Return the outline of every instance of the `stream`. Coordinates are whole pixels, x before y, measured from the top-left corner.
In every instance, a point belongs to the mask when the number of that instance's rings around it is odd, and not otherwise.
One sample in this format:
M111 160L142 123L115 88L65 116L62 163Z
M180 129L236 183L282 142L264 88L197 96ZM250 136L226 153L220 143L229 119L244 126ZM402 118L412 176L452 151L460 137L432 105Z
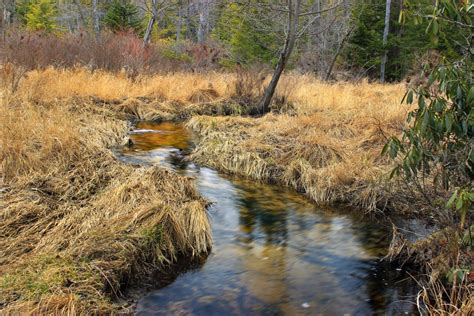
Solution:
M140 122L130 134L131 144L116 152L119 159L127 163L140 164L157 164L173 169L180 174L195 177L200 192L205 198L214 203L209 209L214 245L211 253L202 265L179 275L173 283L161 289L148 293L139 300L135 315L410 315L417 314L414 298L418 290L414 281L402 268L379 261L387 252L391 236L390 224L361 218L346 209L330 209L317 206L299 194L288 189L227 176L208 168L198 166L182 159L193 147L191 134L180 124Z

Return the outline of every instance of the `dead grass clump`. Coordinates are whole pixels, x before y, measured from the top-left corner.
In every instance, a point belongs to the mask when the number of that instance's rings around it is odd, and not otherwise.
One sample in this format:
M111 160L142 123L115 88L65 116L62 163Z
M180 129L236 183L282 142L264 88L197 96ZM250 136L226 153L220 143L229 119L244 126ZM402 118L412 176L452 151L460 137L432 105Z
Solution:
M199 103L210 102L218 98L220 96L219 95L216 90L215 91L213 87L211 83L207 89L201 89L194 92L188 99L189 102L194 103Z
M231 98L243 105L256 104L264 89L264 85L266 78L266 74L264 69L257 69L249 70L239 67L236 72L236 77L234 83L233 90L231 93Z
M454 281L454 283L448 286L437 277L431 277L427 285L423 286L417 297L418 308L420 311L430 315L450 315L457 316L472 315L474 312L474 283L466 278Z
M400 261L404 264L407 262L414 263L422 269L426 275L419 282L421 290L418 294L417 301L419 311L431 315L471 315L474 311L474 281L472 277L472 267L474 256L472 251L459 243L458 230L451 227L436 231L424 238L413 241L408 239L394 226L394 234L387 259Z
M183 105L195 104L195 101L213 102L228 98L230 87L233 81L233 75L229 74L215 73L200 74L194 73L159 74L151 76L138 76L135 80L131 80L124 72L116 74L103 71L91 71L87 68L63 69L47 68L43 70L34 70L27 73L18 89L17 96L22 99L34 102L51 102L57 99L65 100L72 97L85 99L92 98L106 102L124 101L132 98L146 100L153 100L161 102L177 103Z
M19 66L15 66L9 62L4 64L0 64L0 90L3 95L12 94L17 90L20 83L27 71L27 69L23 67Z
M59 102L34 104L11 99L1 103L0 134L1 143L0 154L0 171L3 181L0 212L0 313L75 314L92 314L113 313L121 308L114 301L127 285L147 276L173 262L181 255L196 256L208 251L211 243L210 229L206 211L206 202L200 197L191 180L159 167L139 168L119 163L107 148L120 142L127 128L126 123L112 118L116 115L105 107L94 107L90 105Z
M282 115L268 115L259 119L243 118L222 118L200 117L193 118L187 125L200 135L199 143L191 158L198 162L228 172L266 181L275 182L290 186L306 194L314 200L321 203L329 203L343 201L362 208L368 212L384 207L389 197L387 193L388 189L383 177L390 169L390 163L379 158L383 144L383 138L378 129L377 120L367 119L365 113L372 110L379 120L390 120L380 104L368 110L353 111L350 107L345 112L341 105L339 113L329 108L323 107L309 115L294 116ZM392 129L385 129L384 133L388 134L398 132Z

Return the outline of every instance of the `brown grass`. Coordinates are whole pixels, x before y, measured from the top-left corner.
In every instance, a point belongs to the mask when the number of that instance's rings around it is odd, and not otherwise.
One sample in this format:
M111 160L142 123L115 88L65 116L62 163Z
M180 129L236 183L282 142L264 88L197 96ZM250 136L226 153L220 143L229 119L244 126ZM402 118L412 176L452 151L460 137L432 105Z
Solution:
M425 214L428 209L420 197L403 187L401 182L387 180L393 162L379 155L389 135L399 135L403 129L408 108L400 103L406 88L403 84L323 83L310 76L286 75L282 79L273 113L257 118L238 116L249 112L244 101L252 102L261 88L261 77L244 79L258 84L243 84L240 75L213 72L204 74L182 73L138 77L131 81L126 74L116 75L100 71L91 72L85 69L63 70L49 68L42 71L31 71L20 81L14 95L9 82L2 91L3 98L16 100L2 105L1 130L2 149L0 153L5 184L2 190L0 249L0 306L14 310L82 313L88 308L97 312L117 310L110 300L128 280L182 252L197 253L204 251L210 242L204 201L199 198L191 181L158 168L140 169L118 164L106 148L120 142L126 125L119 120L129 117L145 119L171 120L191 118L187 125L199 136L191 159L225 172L292 187L320 203L345 202L367 212L389 209L411 216ZM410 245L406 242L393 257L411 257L423 264L429 262L426 272L434 277L425 286L420 298L431 313L442 315L450 310L459 314L472 310L472 285L454 286L453 298L448 305L439 282L447 268L459 263L439 264L453 252L427 238L425 244ZM4 77L11 81L18 77L10 72ZM442 256L434 255L434 249L444 249Z
M426 285L422 285L422 289L419 293L417 299L418 309L423 312L430 315L438 315L442 316L447 315L457 316L472 315L474 312L474 286L471 281L470 281L465 278L459 281L457 281L449 287L438 279L440 278L434 275Z
M463 246L459 243L458 229L451 227L447 227L434 232L428 236L415 241L410 241L394 226L394 235L387 259L402 262L411 262L416 264L425 275L418 281L420 289L417 298L417 303L420 313L430 315L472 315L474 311L474 283L472 277L472 267L474 260L474 254L470 249ZM449 271L456 272L451 280L447 277ZM459 273L468 269L471 273Z
M276 115L272 114L257 119L237 117L227 118L203 117L194 117L187 125L200 135L199 144L192 158L198 162L228 172L266 181L275 182L290 186L306 194L318 203L347 202L367 211L373 211L391 202L391 195L386 177L391 167L390 161L381 158L380 154L388 136L399 133L404 125L404 119L408 108L399 104L404 92L404 85L384 85L363 83L357 84L325 84L308 77L302 77L286 77L285 81L296 83L296 88L291 95L290 100L293 104L293 113Z
M139 77L135 80L128 78L125 73L115 74L102 71L92 72L84 68L80 68L73 70L64 70L52 68L31 71L23 81L17 95L23 99L47 102L57 99L63 99L73 97L88 98L93 97L107 101L111 101L145 97L170 102L177 102L188 105L195 103L199 92L207 94L206 99L201 101L216 100L221 97L225 97L232 85L233 76L219 73L210 73L206 75L189 73L179 73Z
M44 105L12 99L3 100L0 106L1 174L3 181L1 189L0 228L0 314L79 314L112 313L121 307L113 302L124 287L167 265L182 255L192 256L207 252L211 243L210 229L206 211L206 202L200 197L191 180L159 167L137 168L119 163L108 148L122 140L127 127L125 123L115 119L112 112L85 104L50 102Z

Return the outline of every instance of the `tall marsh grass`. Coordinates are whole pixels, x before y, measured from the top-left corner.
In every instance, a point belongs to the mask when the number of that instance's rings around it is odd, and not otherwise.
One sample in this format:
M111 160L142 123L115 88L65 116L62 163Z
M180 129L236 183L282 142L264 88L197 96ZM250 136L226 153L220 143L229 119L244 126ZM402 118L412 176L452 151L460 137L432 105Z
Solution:
M0 209L0 314L101 314L115 313L122 308L114 301L129 284L145 278L175 261L181 256L197 256L207 252L212 244L206 209L207 202L201 198L191 180L159 167L139 168L122 164L117 161L109 148L121 143L127 129L126 122L115 119L113 113L90 104L69 102L31 103L13 98L4 98L0 105L0 162L0 173L2 177Z
M27 72L3 65L2 80L0 130L0 152L2 184L0 188L0 309L0 313L17 312L58 313L113 313L121 308L111 301L130 282L140 275L146 275L183 254L197 254L205 252L211 244L210 230L205 209L206 205L195 189L193 181L157 167L137 168L118 163L108 148L121 142L127 128L124 118L166 120L188 119L187 124L197 134L196 147L190 158L197 162L225 172L292 187L319 203L346 203L371 214L388 210L410 216L431 215L424 201L400 182L388 178L393 162L379 155L389 136L401 134L409 108L401 103L406 88L404 84L353 83L349 82L327 83L308 75L286 74L281 81L272 113L259 117L242 116L250 113L259 92L269 78L260 74L208 72L204 73L182 72L129 76L125 71L113 73L81 67L65 69L48 67ZM472 311L472 283L454 288L455 300L446 304L438 273L419 295L431 313L441 315L450 310L460 314ZM446 268L439 259L453 254L448 249L428 240L420 246L406 247L395 256L417 256L422 261L437 264L426 269L431 274Z

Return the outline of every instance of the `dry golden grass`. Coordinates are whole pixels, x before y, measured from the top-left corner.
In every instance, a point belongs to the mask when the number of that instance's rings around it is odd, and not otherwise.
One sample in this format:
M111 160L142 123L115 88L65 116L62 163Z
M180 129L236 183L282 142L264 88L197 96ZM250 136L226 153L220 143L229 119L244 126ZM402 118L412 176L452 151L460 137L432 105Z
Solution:
M119 163L108 148L120 142L127 128L126 123L115 119L113 112L90 105L50 101L46 106L13 99L4 99L0 105L0 152L2 185L0 190L0 314L81 314L112 313L120 308L113 300L125 286L162 268L181 255L193 256L207 252L211 244L210 229L206 211L206 202L199 195L192 181L160 167L138 168Z
M458 281L451 286L448 287L436 277L432 277L427 285L423 285L421 290L418 295L417 300L419 310L426 314L440 316L448 315L457 316L472 315L474 312L474 286L472 282L465 279Z
M1 96L15 100L2 103L0 122L2 194L0 210L0 307L7 311L33 311L37 313L79 314L92 311L100 313L118 310L110 301L128 280L183 252L198 253L206 250L210 243L209 228L204 205L190 180L158 168L138 169L117 163L107 148L120 141L126 127L120 119L128 118L171 120L192 118L187 124L198 134L197 146L191 157L197 162L226 172L293 187L319 203L345 202L367 212L387 208L413 213L420 212L418 197L402 189L400 184L386 179L393 162L379 156L388 136L401 134L409 108L400 104L406 88L403 84L345 83L324 83L310 76L286 75L279 86L277 100L285 100L285 104L276 106L274 113L258 118L237 116L247 111L235 98L240 75L216 73L199 74L181 73L131 79L99 71L91 72L85 69L61 70L52 69L31 72L17 85L18 76L10 72L4 77L11 81L2 85ZM421 295L432 313L443 314L445 302L435 295L440 293L439 283L433 282ZM471 290L459 287L451 310L462 314L472 308ZM247 80L246 95L255 96L261 89L261 78ZM419 246L421 256L430 246ZM11 86L18 86L16 93L11 94ZM230 113L232 117L215 117Z
M384 85L363 83L357 84L326 84L311 78L303 77L286 77L284 81L296 82L296 88L289 99L293 104L293 114L267 115L261 118L229 117L225 118L205 117L194 117L187 125L200 135L199 144L192 158L198 162L228 172L250 177L255 179L281 183L292 187L304 193L317 202L328 203L341 201L356 205L364 210L371 211L390 202L390 194L387 186L386 175L390 168L390 162L379 156L388 136L401 133L408 108L400 104L404 91L404 85Z
M388 260L403 262L411 261L416 264L426 275L418 281L420 289L416 300L418 308L421 314L432 315L454 315L459 316L470 315L474 314L474 283L472 279L472 273L458 274L452 279L452 283L446 282L448 271L452 272L461 269L471 269L474 261L474 253L469 249L460 245L457 227L448 226L414 242L409 242L395 226L391 247L387 256Z
M93 97L106 101L111 101L141 98L155 99L167 102L177 102L183 105L193 105L204 102L215 102L221 100L227 100L236 93L235 86L238 76L234 74L222 73L179 73L141 77L134 80L127 78L125 74L117 75L101 71L92 72L84 68L79 68L74 70L49 68L45 70L31 71L23 78L16 94L23 99L38 102L48 102L58 99L67 99L73 97L89 98ZM404 85L383 85L364 82L356 84L346 83L333 84L321 82L311 76L293 75L283 76L278 93L288 95L289 101L298 104L298 114L309 114L322 108L344 107L359 110L367 105L369 109L381 104L395 106L391 112L399 112L399 105L405 89ZM255 80L253 88L258 91L263 81Z
M239 80L249 81L244 84L245 93L258 96L265 82L258 78L251 78L252 74L239 75L213 72L204 74L192 73L180 73L139 77L135 80L128 79L125 74L120 75L99 71L92 72L84 68L68 70L50 68L45 70L29 72L21 81L15 95L23 100L45 103L60 99L93 99L98 103L113 104L131 114L146 119L165 119L188 118L193 115L202 114L237 114L245 113L245 109L240 108L231 100L237 95L237 84ZM277 92L277 99L284 99L291 105L283 108L283 112L305 116L326 109L327 120L351 119L351 112L362 112L357 115L367 120L386 114L393 120L402 120L407 111L399 104L405 89L405 85L383 85L364 82L356 84L348 83L339 83L333 84L321 82L311 76L289 75L283 77ZM262 75L257 73L257 77Z
M233 76L216 73L203 74L181 73L162 75L157 75L150 77L139 77L134 80L127 78L126 74L118 75L101 71L92 72L84 68L72 70L65 70L50 68L45 70L29 72L23 80L17 93L21 98L36 101L49 101L74 97L93 97L103 100L121 100L142 97L154 98L159 100L187 104L223 97L228 93L232 86ZM200 100L199 93L203 94Z

